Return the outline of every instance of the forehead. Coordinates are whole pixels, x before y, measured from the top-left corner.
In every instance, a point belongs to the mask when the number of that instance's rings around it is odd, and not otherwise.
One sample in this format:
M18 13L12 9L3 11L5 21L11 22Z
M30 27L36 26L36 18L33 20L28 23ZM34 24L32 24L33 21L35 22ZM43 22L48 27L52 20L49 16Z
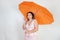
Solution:
M31 13L28 13L28 15L31 15Z

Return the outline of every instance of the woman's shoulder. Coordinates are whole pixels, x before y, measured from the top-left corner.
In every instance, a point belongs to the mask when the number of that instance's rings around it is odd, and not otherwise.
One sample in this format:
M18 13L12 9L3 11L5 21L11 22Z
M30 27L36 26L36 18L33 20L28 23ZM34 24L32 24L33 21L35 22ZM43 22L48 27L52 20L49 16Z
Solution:
M38 24L37 20L35 18L34 20L34 24Z

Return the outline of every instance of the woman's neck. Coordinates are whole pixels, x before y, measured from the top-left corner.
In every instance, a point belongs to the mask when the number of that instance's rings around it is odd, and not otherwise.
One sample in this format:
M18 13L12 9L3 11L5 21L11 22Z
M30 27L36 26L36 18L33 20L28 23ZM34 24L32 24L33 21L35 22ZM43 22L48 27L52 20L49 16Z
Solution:
M34 19L29 19L29 21L32 21Z

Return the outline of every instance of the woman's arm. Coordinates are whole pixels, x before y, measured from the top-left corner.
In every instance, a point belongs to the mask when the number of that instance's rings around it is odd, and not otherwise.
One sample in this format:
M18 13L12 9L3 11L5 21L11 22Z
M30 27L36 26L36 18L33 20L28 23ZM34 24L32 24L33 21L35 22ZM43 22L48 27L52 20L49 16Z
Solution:
M28 33L33 33L37 31L38 31L38 24L36 20L34 22L34 29L25 31Z
M25 22L23 24L23 30L27 29L26 28L25 25L26 27L27 19L24 19Z
M23 30L25 30L26 29L25 24L24 22L23 26Z

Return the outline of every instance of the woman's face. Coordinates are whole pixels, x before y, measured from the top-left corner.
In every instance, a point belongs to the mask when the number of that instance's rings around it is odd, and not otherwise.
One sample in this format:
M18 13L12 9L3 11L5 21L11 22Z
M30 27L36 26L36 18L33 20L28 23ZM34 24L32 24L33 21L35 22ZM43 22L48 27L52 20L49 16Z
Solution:
M32 14L30 13L28 13L28 17L27 15L28 19L32 19Z

